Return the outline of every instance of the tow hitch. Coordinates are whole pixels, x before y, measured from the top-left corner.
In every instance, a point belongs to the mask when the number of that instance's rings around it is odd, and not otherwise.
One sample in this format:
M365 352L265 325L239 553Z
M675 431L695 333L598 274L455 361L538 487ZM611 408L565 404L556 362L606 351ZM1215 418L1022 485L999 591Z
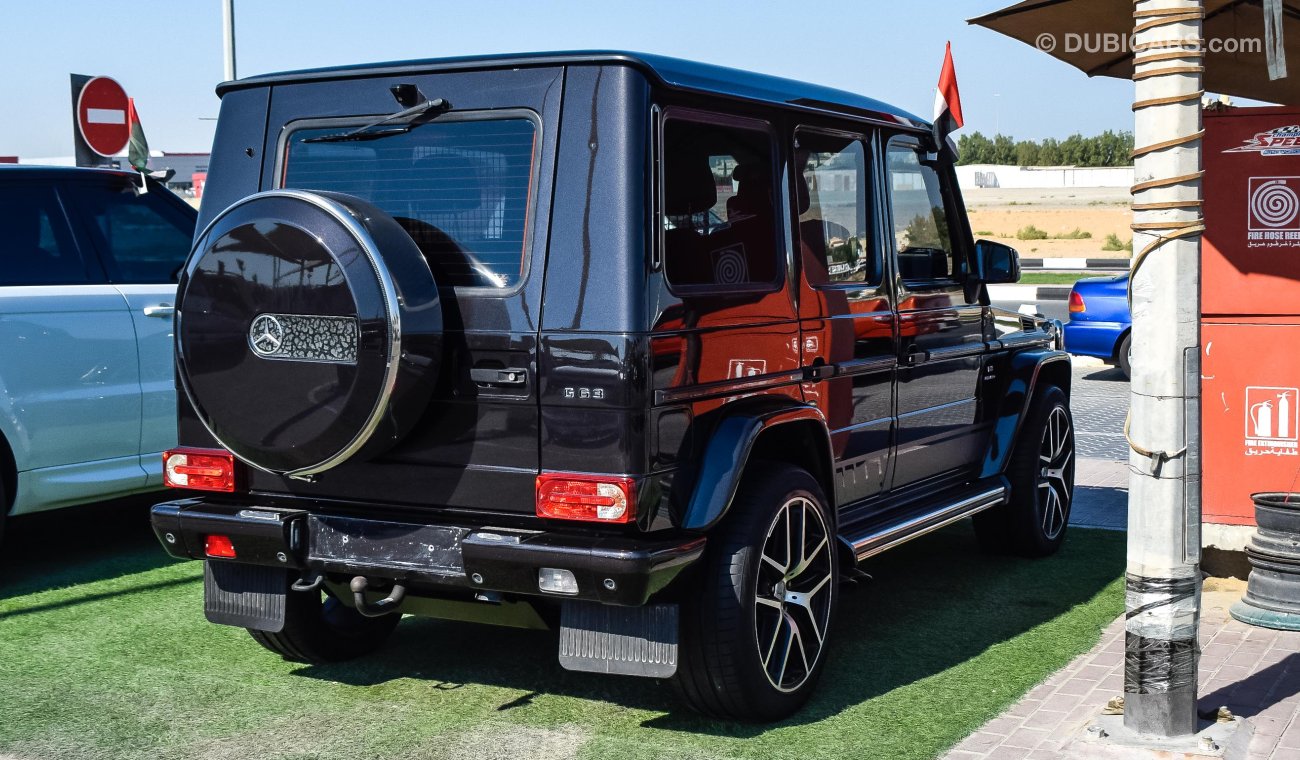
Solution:
M350 583L350 588L353 594L355 609L365 617L379 617L394 612L405 597L406 587L400 583L394 583L388 596L375 602L368 602L365 597L365 592L368 588L369 582L364 576L355 576Z

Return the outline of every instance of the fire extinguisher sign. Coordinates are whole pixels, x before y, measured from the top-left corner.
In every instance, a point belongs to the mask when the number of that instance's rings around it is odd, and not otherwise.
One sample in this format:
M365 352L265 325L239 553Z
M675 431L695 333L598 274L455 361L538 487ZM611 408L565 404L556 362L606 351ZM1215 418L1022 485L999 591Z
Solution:
M1300 389L1283 387L1253 387L1246 387L1245 422L1245 444L1247 456L1300 456L1300 432L1297 428L1300 423L1300 407L1296 404L1300 394Z

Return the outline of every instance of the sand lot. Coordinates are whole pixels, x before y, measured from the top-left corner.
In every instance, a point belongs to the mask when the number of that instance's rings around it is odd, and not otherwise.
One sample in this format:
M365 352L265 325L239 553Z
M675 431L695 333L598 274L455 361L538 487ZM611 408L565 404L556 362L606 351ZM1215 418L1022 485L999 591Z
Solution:
M971 188L962 190L972 228L977 238L986 238L1012 245L1026 258L1070 257L1103 258L1129 258L1128 251L1108 252L1101 250L1108 234L1115 234L1125 243L1132 238L1130 198L1126 189L1099 188L1039 189L1028 190ZM1031 225L1054 236L1067 234L1077 229L1093 236L1087 239L1019 240L1016 236L1018 231Z

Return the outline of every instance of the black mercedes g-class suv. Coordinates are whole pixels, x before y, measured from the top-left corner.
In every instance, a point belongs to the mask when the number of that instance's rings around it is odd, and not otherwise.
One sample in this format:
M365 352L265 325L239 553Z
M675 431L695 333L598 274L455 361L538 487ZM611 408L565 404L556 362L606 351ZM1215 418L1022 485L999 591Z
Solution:
M671 679L690 706L719 717L767 720L790 714L807 699L823 667L841 579L862 559L970 515L984 545L1033 556L1054 552L1068 524L1074 471L1069 356L1061 351L1057 325L1027 316L999 323L983 285L1019 278L1014 250L972 238L953 171L953 149L918 118L866 97L776 78L646 55L597 52L445 59L305 71L226 82L199 228L175 306L181 447L164 456L168 484L208 493L155 506L151 523L169 553L205 561L205 611L210 621L247 628L260 644L295 661L351 658L379 647L404 613L559 630L559 661L564 668Z

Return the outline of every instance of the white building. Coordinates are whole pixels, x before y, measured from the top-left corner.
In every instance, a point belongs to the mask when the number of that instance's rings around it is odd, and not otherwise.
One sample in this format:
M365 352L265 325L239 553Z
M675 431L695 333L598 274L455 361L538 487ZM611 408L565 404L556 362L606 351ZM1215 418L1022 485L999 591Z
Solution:
M964 189L977 188L1030 189L1077 188L1130 188L1134 183L1134 167L1122 167L1088 168L1069 166L1043 167L1027 167L996 165L972 165L956 166L959 184Z

